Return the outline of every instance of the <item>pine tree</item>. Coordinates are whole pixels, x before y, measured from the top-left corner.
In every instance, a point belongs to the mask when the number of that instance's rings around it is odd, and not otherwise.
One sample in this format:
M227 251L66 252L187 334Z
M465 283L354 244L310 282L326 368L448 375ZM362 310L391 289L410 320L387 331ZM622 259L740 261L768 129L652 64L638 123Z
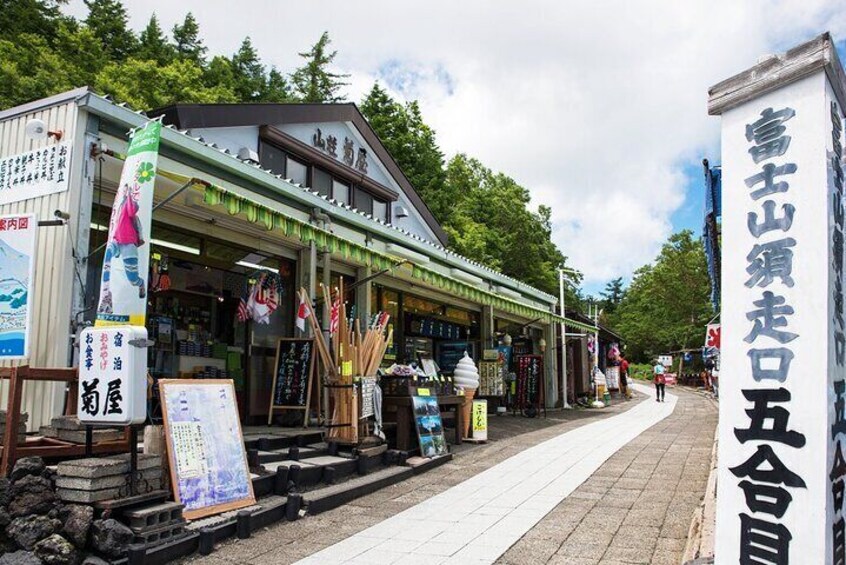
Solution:
M202 64L205 58L206 48L199 37L199 26L191 11L185 17L182 25L176 24L173 28L173 39L177 55L180 59L193 61Z
M238 51L232 58L232 67L234 79L234 86L236 95L241 102L259 101L264 93L266 85L265 72L257 51L253 46L250 37L245 37Z
M266 82L265 89L260 101L265 102L287 102L292 101L292 97L290 87L284 75L275 68L271 68L268 74Z
M135 56L140 59L152 60L157 62L162 65L165 65L172 61L175 53L174 47L169 43L160 26L157 17L155 13L153 13L146 28L141 33L139 39L139 47Z
M343 82L349 75L330 72L329 68L337 55L337 51L327 52L331 41L328 32L324 32L310 50L298 54L306 61L304 65L295 70L291 77L294 88L294 94L299 101L307 103L331 103L342 102L346 98L338 92L349 83Z
M49 40L54 38L58 20L63 19L59 10L59 2L55 0L0 0L0 39L11 40L24 33L42 36Z
M128 16L125 8L119 0L84 0L85 5L89 8L89 15L84 22L99 40L105 51L110 58L117 61L122 60L132 55L137 48L137 39L132 30L128 28Z

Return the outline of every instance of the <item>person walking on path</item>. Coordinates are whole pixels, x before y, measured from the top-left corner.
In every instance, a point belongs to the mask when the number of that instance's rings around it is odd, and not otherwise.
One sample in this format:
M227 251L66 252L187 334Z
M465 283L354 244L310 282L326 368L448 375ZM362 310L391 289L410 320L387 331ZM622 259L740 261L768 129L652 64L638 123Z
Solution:
M665 394L665 367L658 361L653 369L653 379L656 389L656 401L663 402Z
M620 383L624 398L629 399L631 398L631 395L628 384L628 376L629 364L624 354L620 353L620 358L619 370L620 376Z

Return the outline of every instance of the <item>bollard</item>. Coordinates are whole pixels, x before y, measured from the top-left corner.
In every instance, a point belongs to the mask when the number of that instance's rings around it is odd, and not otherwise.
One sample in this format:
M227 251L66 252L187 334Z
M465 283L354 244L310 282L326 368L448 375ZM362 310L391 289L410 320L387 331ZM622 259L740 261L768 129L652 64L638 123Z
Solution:
M359 456L356 461L357 473L361 476L368 474L367 458Z
M288 469L288 484L294 483L295 486L299 481L299 476L301 468L299 465L293 464Z
M244 510L242 510L237 513L237 522L236 526L237 530L237 535L239 539L248 539L251 535L251 526L250 522L251 512Z
M215 537L214 536L214 531L210 528L204 527L199 530L199 553L204 556L211 554L214 548Z
M328 451L329 455L333 456L337 456L338 454L339 449L338 444L337 442L331 441L332 442L328 442Z
M290 446L288 450L288 459L291 460L298 461L299 459L299 447L294 446Z
M323 481L328 484L334 484L335 480L336 470L333 466L328 466L324 468Z
M128 548L128 565L144 565L146 558L146 547L142 544L130 544Z
M288 467L278 466L276 472L274 483L274 494L279 495L283 495L287 492L288 472Z
M258 468L260 464L259 461L259 454L257 449L250 449L247 451L248 465L250 469Z
M299 515L299 511L302 505L302 495L294 493L288 496L286 504L286 519L289 521L294 521L298 519Z

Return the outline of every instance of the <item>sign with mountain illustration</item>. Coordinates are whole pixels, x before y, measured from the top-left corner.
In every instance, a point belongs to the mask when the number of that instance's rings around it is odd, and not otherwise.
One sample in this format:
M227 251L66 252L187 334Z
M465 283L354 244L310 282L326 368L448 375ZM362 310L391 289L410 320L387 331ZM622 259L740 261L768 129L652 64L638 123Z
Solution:
M33 285L38 224L36 216L31 214L0 216L0 360L28 358L29 354L29 334L31 323L31 300Z

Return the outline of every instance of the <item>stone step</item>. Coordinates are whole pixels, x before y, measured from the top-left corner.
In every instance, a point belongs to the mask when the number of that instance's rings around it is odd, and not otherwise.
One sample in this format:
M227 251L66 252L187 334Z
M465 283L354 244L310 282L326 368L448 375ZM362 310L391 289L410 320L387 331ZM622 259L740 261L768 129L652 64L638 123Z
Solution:
M124 516L129 519L129 527L138 533L140 531L165 525L169 523L182 520L184 505L176 502L166 502L124 512Z
M93 491L111 488L120 487L126 484L128 473L96 478L85 478L69 476L57 475L56 480L56 484L57 488L88 491ZM161 467L155 467L140 471L141 478L148 481L155 479L161 479L162 475L162 471Z
M410 467L390 467L383 470L377 471L365 476L354 478L346 482L311 491L303 494L303 501L309 514L317 514L337 507L383 488L410 478L415 473Z
M57 488L57 497L63 501L89 504L117 498L120 494L126 494L128 489L123 486L92 491ZM148 487L156 490L161 488L161 479L148 480Z
M19 417L19 422L24 424L28 422L29 414L26 412L22 412ZM6 410L0 410L0 423L5 424L7 418L7 414Z
M129 453L106 457L81 459L63 462L58 465L57 470L58 475L83 478L97 478L124 474L129 471ZM161 455L138 454L137 465L138 470L143 470L155 467L161 467Z
M84 444L86 441L86 434L85 430L71 430L56 428L52 426L42 426L39 430L40 435L50 438L53 438L73 443ZM104 429L95 429L92 433L92 442L97 443L111 441L118 441L124 439L124 432L120 430Z
M258 452L259 463L271 462L284 460L292 458L291 447L275 450ZM301 460L328 455L328 448L296 447L296 454L297 460Z

